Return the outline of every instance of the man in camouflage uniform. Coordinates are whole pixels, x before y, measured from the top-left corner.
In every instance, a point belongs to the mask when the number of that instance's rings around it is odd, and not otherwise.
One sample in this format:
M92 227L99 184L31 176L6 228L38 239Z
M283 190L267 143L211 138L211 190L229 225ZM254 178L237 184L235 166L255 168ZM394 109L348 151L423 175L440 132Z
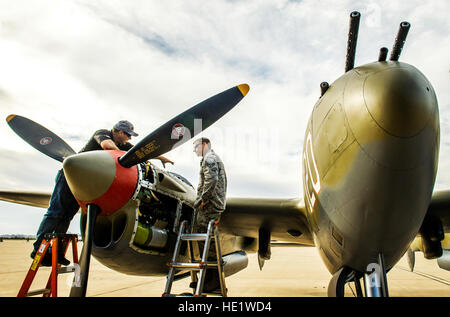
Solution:
M193 225L192 232L197 233L207 232L208 223L212 220L220 221L221 213L225 210L227 181L224 165L220 158L211 148L210 140L206 138L199 138L194 143L194 152L199 156L203 157L200 164L200 177L197 192L197 197L194 204L195 212L195 217ZM212 292L220 288L219 276L217 270L207 270L204 283L203 292ZM214 243L211 243L208 253L208 260L216 260ZM199 242L199 247L202 251L204 247L204 242ZM194 282L189 286L196 289L196 283Z
M208 224L211 220L220 220L221 213L225 210L226 200L227 179L223 162L220 158L211 148L210 140L206 138L199 138L194 143L194 151L198 156L202 156L199 182L197 190L197 198L194 205L196 212L196 218L194 221L193 232L206 232Z

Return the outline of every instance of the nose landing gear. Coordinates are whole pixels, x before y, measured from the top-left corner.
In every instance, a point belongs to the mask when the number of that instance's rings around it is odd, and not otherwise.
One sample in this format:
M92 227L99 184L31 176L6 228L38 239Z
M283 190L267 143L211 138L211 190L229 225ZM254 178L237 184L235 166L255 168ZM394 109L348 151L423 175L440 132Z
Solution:
M389 297L386 275L386 269L384 261L384 257L382 253L379 253L377 263L371 263L367 265L366 272L361 273L345 266L343 267L335 273L330 281L328 288L328 297L344 297L345 293L345 284L353 281L356 289L356 296L361 297ZM361 287L360 280L364 276L364 295Z

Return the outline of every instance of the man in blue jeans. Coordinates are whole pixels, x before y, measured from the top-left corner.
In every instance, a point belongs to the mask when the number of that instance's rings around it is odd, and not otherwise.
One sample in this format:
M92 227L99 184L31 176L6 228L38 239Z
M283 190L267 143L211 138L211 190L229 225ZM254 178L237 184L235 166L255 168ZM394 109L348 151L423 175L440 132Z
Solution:
M30 256L34 258L41 243L46 233L66 233L72 219L79 209L78 203L73 196L69 188L62 169L58 171L55 180L55 186L50 201L48 209L42 220L37 232L36 238L36 242L33 244L34 248ZM71 262L63 256L64 251L61 247L58 253L58 264L67 265ZM51 253L48 251L40 263L44 266L51 266L52 262Z
M71 221L79 209L78 203L74 197L68 185L62 169L58 171L55 181L55 185L46 214L45 214L37 232L36 241L33 245L35 247L30 255L33 260L46 233L66 233L69 227ZM133 145L128 142L132 136L138 136L134 131L134 127L129 121L121 120L110 130L103 129L96 131L84 147L80 152L84 152L98 150L119 150L128 151ZM71 264L65 257L63 248L59 248L58 263L65 265ZM41 262L42 266L52 266L52 261L51 252L47 252ZM169 163L174 163L163 156L156 157L161 160L162 164Z

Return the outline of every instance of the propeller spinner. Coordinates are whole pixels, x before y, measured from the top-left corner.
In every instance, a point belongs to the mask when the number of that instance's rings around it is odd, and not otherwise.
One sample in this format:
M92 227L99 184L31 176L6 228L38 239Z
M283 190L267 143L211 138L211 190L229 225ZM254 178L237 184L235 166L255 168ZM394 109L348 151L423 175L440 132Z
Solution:
M118 151L96 151L86 152L71 156L65 159L63 165L64 172L69 186L75 198L83 209L87 211L87 205L93 204L101 207L101 215L109 215L120 209L133 195L138 179L138 173L136 165L129 168L122 167L118 162L118 158L125 152Z

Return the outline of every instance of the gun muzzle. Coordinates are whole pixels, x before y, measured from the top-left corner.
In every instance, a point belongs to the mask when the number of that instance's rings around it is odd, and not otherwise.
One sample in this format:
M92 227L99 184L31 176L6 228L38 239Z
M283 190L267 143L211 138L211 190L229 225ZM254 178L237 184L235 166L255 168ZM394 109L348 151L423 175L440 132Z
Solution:
M398 61L400 55L404 45L410 26L410 23L406 22L401 22L400 25L397 36L395 40L393 48L389 59L392 61Z
M348 37L347 50L346 61L345 72L349 71L349 70L353 69L354 65L356 48L358 33L361 14L357 11L353 11L350 15L350 24Z
M388 50L386 47L382 47L379 52L378 62L379 60L379 62L386 61Z

